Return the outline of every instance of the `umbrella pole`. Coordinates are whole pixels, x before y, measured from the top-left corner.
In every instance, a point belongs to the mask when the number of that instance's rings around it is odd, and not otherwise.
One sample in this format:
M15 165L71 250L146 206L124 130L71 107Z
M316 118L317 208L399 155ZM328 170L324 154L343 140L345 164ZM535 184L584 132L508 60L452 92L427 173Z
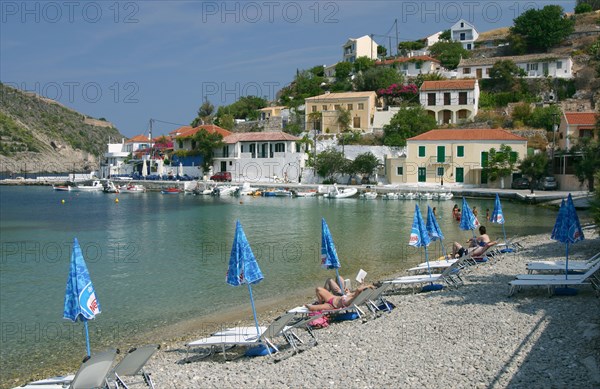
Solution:
M429 275L431 275L430 267L429 263L428 254L427 246L424 246L425 251L425 255L427 266L427 270Z
M505 242L508 247L508 241L507 241L505 229L504 224L502 224L502 228Z
M88 357L91 356L90 347L89 336L88 323L86 319L84 319L83 322L84 322L84 326L86 339L86 345L87 355Z
M447 253L442 239L440 239L441 249L442 247L442 252L444 256L444 258L447 262L448 260Z
M565 275L565 279L568 279L568 261L569 247L569 243L567 240L566 245L566 262Z
M253 313L256 329L257 333L257 337L261 338L260 337L259 325L258 323L256 311L254 302L253 297L251 286L248 282L247 284L248 288L250 297L251 305Z

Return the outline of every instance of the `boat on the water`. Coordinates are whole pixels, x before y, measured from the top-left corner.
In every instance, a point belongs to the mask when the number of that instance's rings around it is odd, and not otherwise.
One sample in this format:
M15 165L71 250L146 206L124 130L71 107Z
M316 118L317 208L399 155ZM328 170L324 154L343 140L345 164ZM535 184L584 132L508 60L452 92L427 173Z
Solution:
M142 193L146 192L146 188L142 185L136 184L138 185L130 184L126 184L128 185L123 185L119 188L122 194L123 193Z
M350 187L348 188L343 188L341 189L336 186L338 185L334 185L333 188L331 188L329 192L324 195L324 197L333 199L348 198L354 196L359 191L357 190L359 189Z
M53 185L53 190L58 191L71 191L73 187L69 185Z
M308 191L301 191L295 192L295 196L298 197L316 197L317 195L317 191L315 190L310 190Z
M378 195L377 192L376 192L368 191L370 192L365 192L359 195L360 198L367 200L372 200L376 199Z
M290 197L292 196L292 192L288 190L284 189L273 189L275 190L271 190L263 191L262 194L263 197Z
M164 194L178 194L182 192L183 191L176 187L171 187L161 190L161 193Z
M78 185L71 189L74 191L102 191L104 187L104 186L101 181L97 180L94 180L91 185Z
M111 181L109 180L110 181L106 181L103 186L103 192L106 193L113 194L120 193L120 191L118 187Z

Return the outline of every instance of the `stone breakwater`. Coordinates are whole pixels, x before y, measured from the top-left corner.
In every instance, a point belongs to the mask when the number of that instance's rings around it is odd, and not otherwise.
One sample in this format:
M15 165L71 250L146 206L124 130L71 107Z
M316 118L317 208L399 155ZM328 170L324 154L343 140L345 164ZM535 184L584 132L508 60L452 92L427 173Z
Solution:
M528 289L508 298L508 283L516 274L525 273L525 263L534 260L564 259L564 245L550 240L546 235L526 237L524 244L526 249L520 253L471 268L466 275L466 284L460 288L420 294L396 293L387 298L396 305L396 309L379 317L333 324L329 328L315 331L319 344L293 356L289 350L274 358L240 358L225 362L220 354L201 360L190 353L193 362L185 363L185 341L206 334L187 334L187 338L171 343L164 343L162 349L149 363L148 368L158 386L178 388L206 388L343 387L360 388L401 387L419 388L438 387L517 388L552 387L587 388L600 386L600 300L589 286L582 288L576 297L549 297L545 289ZM600 240L596 234L587 229L587 239L571 246L572 259L586 259L600 249ZM259 317L264 324L274 317ZM312 296L306 296L306 302L312 301ZM300 335L306 340L311 339L305 334Z

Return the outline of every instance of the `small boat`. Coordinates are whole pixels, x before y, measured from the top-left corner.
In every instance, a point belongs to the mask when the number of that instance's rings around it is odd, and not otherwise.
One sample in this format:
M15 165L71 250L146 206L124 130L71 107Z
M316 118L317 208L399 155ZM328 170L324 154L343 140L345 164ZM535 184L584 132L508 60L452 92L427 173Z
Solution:
M126 185L123 185L119 188L122 194L123 193L142 193L146 192L146 188L142 185L139 185L130 184Z
M111 181L106 181L103 187L103 192L106 193L113 194L120 193L120 191L118 187Z
M376 199L378 195L377 192L363 192L359 197L366 200L372 200Z
M295 196L298 197L316 197L317 195L317 191L315 190L311 190L309 191L295 192Z
M446 192L448 193L440 193L439 198L439 200L449 200L453 198L453 194L450 192Z
M76 191L102 191L104 187L100 180L96 180L92 182L92 185L78 185L71 190Z
M164 194L178 194L182 192L179 188L175 187L171 187L161 190L161 193Z
M282 189L277 189L273 190L263 191L262 194L263 197L290 197L292 196L292 192L288 190Z
M252 187L251 187L249 183L246 182L242 184L242 185L238 190L238 194L241 195L252 195L259 189Z
M217 196L225 196L234 195L234 193L238 190L238 186L218 186L213 189L211 194Z
M71 191L72 189L72 187L68 185L53 185L53 190L58 191Z
M329 198L339 199L342 198L348 198L354 196L359 191L357 190L359 189L350 187L351 188L343 188L341 189L336 186L338 185L334 185L332 189L330 189L330 191L324 195L324 197Z
M399 195L396 193L390 192L392 193L388 193L384 195L383 194L383 199L388 200L397 200L399 199Z
M409 192L404 194L403 199L412 200L417 198L417 195L411 192Z
M433 199L433 195L431 193L427 192L421 192L420 194L419 192L418 198L422 200L431 200Z

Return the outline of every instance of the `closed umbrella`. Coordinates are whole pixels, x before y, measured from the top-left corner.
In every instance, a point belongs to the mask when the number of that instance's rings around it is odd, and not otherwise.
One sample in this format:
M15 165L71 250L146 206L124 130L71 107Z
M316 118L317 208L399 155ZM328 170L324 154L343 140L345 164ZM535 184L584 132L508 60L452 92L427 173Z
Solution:
M322 218L322 231L321 254L321 263L322 267L329 269L335 269L336 275L336 281L340 287L340 291L341 290L343 294L345 290L344 285L339 275L340 262L338 257L334 242L327 224L324 218Z
M462 200L461 219L459 226L460 230L470 230L473 232L473 236L475 237L474 229L476 229L479 225L479 223L468 204L465 198L463 196Z
M503 252L511 252L514 250L508 246L508 242L506 237L505 226L504 228L505 221L498 193L496 193L494 208L491 217L490 215L490 220L492 223L501 224L505 242L506 246L503 250Z
M142 177L146 177L147 175L147 166L146 161L147 160L143 159L142 169L141 173Z
M183 166L181 162L179 164L178 170L178 174L180 177L183 176Z
M157 162L157 175L162 178L162 176L164 173L164 162L162 159L158 159Z
M69 276L67 281L64 302L64 309L63 318L68 319L74 322L81 320L84 324L86 339L86 344L87 356L91 355L90 350L88 324L87 321L94 319L97 314L101 313L99 301L96 298L95 293L85 261L79 243L75 237L72 250Z
M260 334L257 316L252 291L251 284L259 283L264 278L241 225L239 219L236 223L236 230L230 256L229 265L226 277L226 281L229 285L236 286L247 284L256 328L256 333Z
M422 218L418 204L415 204L415 209L410 237L409 241L409 245L416 247L424 247L427 266L428 274L432 274L429 265L427 246L430 244L431 240L428 232L424 222Z
M566 244L566 248L565 280L568 278L568 268L569 248L569 244L578 242L585 239L574 205L570 192L566 201L562 201L552 233L550 238Z
M435 241L439 239L441 245L444 258L448 259L446 253L445 248L443 242L444 237L431 207L429 205L428 208L426 228L428 233L431 240Z

